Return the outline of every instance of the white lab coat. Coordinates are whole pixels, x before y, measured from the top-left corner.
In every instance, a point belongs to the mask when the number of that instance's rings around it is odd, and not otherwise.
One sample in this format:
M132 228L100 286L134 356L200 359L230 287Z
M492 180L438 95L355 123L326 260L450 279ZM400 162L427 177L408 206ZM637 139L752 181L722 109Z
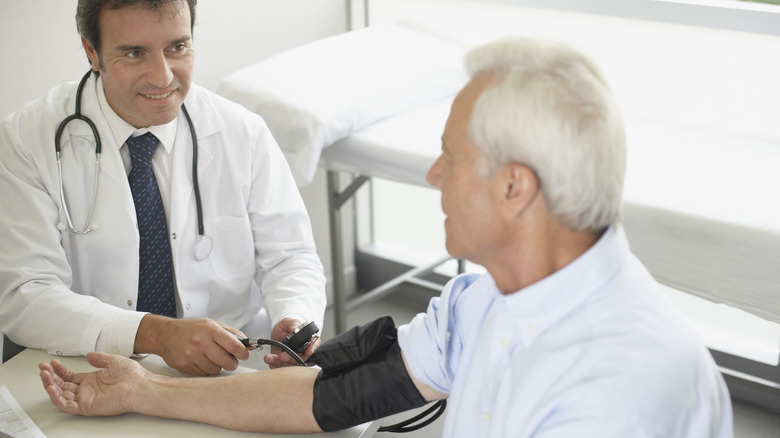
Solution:
M210 317L246 331L249 336L270 335L256 332L292 314L322 324L325 302L323 267L315 251L309 218L282 153L260 117L194 84L185 102L198 136L198 169L206 235L214 241L210 255L203 262L195 259L195 247L199 238L192 178L192 142L184 116L180 117L172 158L170 205L167 216L177 292L178 315L185 318ZM20 344L66 355L79 355L95 349L95 342L106 321L118 312L135 311L138 285L138 234L133 200L119 149L99 108L93 75L84 89L81 112L94 121L102 137L101 169L93 221L99 228L85 235L75 235L61 229L66 220L60 201L54 139L58 123L74 112L76 83L64 84L11 116L0 124L0 192L3 200L0 221L0 330ZM83 226L91 202L95 157L90 129L83 122L70 122L63 136L62 157L66 199L76 228ZM264 305L271 320L264 321Z

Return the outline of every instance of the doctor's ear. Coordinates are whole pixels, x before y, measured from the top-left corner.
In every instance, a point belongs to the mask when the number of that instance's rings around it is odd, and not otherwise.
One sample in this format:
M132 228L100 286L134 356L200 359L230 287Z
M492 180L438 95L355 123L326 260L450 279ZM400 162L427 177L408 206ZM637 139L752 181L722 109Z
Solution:
M93 45L83 37L81 37L81 41L91 66L92 70L98 72L100 71L100 59L99 55Z

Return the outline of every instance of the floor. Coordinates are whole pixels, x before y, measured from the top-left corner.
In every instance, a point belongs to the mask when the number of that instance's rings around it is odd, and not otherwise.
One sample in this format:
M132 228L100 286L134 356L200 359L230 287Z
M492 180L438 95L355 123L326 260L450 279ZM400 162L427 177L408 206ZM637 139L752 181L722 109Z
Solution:
M733 402L734 420L734 438L780 438L780 416L742 402ZM398 325L408 322L415 314L426 310L424 305L411 305L407 302L402 302L395 298L391 297L360 307L348 315L348 326L361 324L385 315L390 315ZM403 434L404 437L411 438L415 437L424 438L441 437L443 417L432 424L420 430ZM327 339L333 335L328 329L330 317L329 313L326 317L326 325L322 338ZM401 421L409 417L409 414L398 414L387 421ZM399 436L398 434L384 433L377 433L377 437Z

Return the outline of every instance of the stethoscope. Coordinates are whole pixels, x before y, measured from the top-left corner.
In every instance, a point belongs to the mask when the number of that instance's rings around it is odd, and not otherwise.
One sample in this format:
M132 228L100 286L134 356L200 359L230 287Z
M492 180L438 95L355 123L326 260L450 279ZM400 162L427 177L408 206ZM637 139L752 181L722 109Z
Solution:
M100 167L100 158L102 149L101 138L93 121L81 113L81 100L84 87L92 72L90 69L82 78L77 88L75 108L75 113L67 117L60 123L55 136L55 146L59 183L59 194L65 215L67 225L62 224L60 228L77 235L84 235L98 228L94 224L90 225L92 220L96 199ZM61 137L67 124L76 119L85 122L90 128L95 139L95 171L92 198L87 218L84 227L79 229L74 226L64 194L61 154ZM211 239L205 235L204 230L199 182L197 174L198 156L197 138L191 118L184 104L180 107L186 119L191 134L193 151L192 170L193 187L195 196L198 227L198 232L200 237L195 249L195 256L197 260L204 260L210 253L213 245Z

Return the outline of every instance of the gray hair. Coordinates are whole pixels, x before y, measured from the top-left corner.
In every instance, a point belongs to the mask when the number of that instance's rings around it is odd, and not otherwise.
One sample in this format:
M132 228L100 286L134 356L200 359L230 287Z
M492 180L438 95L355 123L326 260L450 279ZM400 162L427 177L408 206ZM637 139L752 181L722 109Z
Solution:
M183 7L185 0L79 0L77 6L76 19L77 29L80 35L86 39L95 49L99 57L101 57L101 39L99 21L99 15L101 10L106 9L114 10L136 5L142 5L149 10L161 10L165 5L174 4ZM186 0L189 7L191 22L191 31L193 31L195 22L197 0Z
M570 47L554 41L518 37L502 39L473 49L464 58L469 76L491 75L494 79L477 99L468 127L468 138L480 151L483 159L479 166L480 173L487 177L503 165L513 162L521 163L531 168L539 179L542 192L551 214L561 219L565 225L576 231L599 231L619 221L626 162L626 144L623 123L616 103L600 71L585 55Z

